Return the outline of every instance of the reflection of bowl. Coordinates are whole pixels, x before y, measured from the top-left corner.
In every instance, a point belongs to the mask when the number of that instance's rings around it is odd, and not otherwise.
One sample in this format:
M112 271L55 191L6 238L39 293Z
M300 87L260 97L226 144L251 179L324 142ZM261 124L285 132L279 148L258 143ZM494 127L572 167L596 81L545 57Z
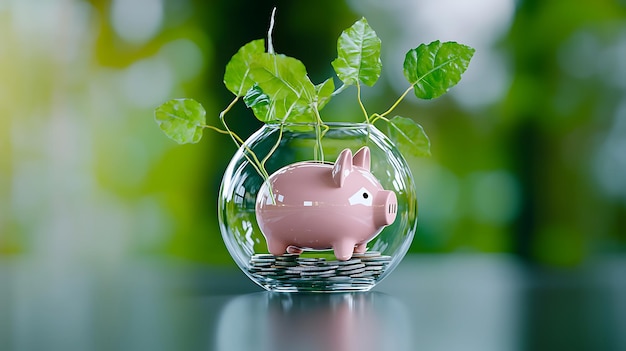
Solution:
M370 289L390 272L402 259L409 247L417 227L417 203L414 182L409 168L405 160L388 138L371 124L328 123L329 129L323 135L320 148L315 124L265 125L248 139L235 155L226 169L220 190L219 201L219 218L222 235L227 248L237 264L253 281L268 290L277 291L365 291ZM305 251L299 260L289 256L276 259L269 255L266 240L258 226L255 210L257 196L265 181L254 164L251 150L260 162L264 162L267 173L271 174L283 167L301 161L319 160L332 163L343 149L349 148L354 152L367 145L371 153L371 172L380 182L383 188L394 192L397 199L397 213L394 223L386 227L367 245L369 252L358 260L369 260L369 265L359 261L351 270L344 269L340 275L334 267L326 271L319 269L320 274L309 272L302 274L304 267L292 268L315 260L327 262L336 260L332 251ZM368 257L380 253L374 258Z
M339 294L285 294L259 293L241 296L230 301L221 312L216 336L217 350L327 350L331 351L370 350L408 350L411 340L408 314L402 303L390 296L379 293L370 292L362 294L345 293Z

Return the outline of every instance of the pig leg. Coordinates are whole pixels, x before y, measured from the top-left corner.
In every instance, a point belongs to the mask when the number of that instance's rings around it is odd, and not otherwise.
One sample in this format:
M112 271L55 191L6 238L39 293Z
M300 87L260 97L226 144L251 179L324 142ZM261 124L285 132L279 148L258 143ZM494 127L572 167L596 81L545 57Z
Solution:
M336 242L333 246L334 253L336 258L341 261L345 261L350 259L352 257L353 251L355 247L355 243L350 240L341 240L343 241Z
M297 247L293 246L289 246L287 249L287 252L291 254L300 254L304 251L303 250Z
M267 242L269 251L272 255L277 256L283 255L287 249L288 245L278 240L269 240L268 238Z
M357 244L354 250L354 253L358 253L361 254L366 252L367 250L367 243L359 243L361 244Z

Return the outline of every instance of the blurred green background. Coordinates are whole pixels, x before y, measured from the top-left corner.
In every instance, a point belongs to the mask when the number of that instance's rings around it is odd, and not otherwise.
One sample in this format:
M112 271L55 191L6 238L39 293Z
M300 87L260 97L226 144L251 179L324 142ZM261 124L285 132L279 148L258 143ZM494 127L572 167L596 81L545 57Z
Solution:
M420 225L410 252L417 253L469 252L512 253L525 261L550 266L576 266L602 254L623 254L626 248L626 2L622 0L583 1L443 0L202 1L198 0L57 0L43 1L1 0L0 7L0 256L38 257L47 261L74 260L108 264L139 256L156 256L223 265L233 265L219 234L216 204L221 175L235 149L229 138L207 130L200 144L180 146L166 138L153 120L153 108L173 97L194 97L206 106L209 124L218 125L218 114L233 98L222 84L223 67L242 44L265 37L272 7L278 6L274 36L275 50L303 60L314 84L334 75L330 63L336 56L336 37L356 20L364 15L383 41L383 76L376 86L363 92L370 111L385 110L407 86L400 70L406 50L437 39L459 41L478 50L460 84L444 97L428 102L409 97L396 111L421 123L431 138L433 157L410 160L418 187ZM331 102L323 112L326 119L360 120L352 89ZM241 135L248 136L260 126L251 113L240 107L230 113L231 125Z

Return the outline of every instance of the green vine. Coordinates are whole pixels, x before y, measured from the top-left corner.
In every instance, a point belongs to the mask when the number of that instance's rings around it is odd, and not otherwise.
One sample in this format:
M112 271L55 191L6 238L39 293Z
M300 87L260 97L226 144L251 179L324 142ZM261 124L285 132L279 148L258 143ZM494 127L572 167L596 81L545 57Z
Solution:
M422 127L412 119L400 116L389 117L412 90L418 99L433 99L442 95L459 82L475 52L473 48L459 43L434 41L428 44L422 44L406 53L402 69L409 86L399 98L384 112L369 114L362 99L362 84L372 87L378 80L382 72L381 51L381 41L364 17L342 32L337 42L337 57L332 63L335 73L343 84L335 90L334 79L330 78L318 85L312 83L302 62L294 58L276 53L272 42L275 8L271 16L267 39L267 51L264 39L255 40L243 45L227 64L224 76L224 85L236 96L218 116L224 129L206 125L206 112L200 103L189 98L169 100L155 109L156 122L166 135L179 143L196 143L200 141L203 129L207 128L223 134L228 134L238 148L242 148L245 158L266 181L269 177L265 164L281 143L284 125L292 123L313 123L316 136L314 155L315 160L324 162L322 139L330 127L324 123L320 112L331 99L355 84L357 103L364 116L364 122L371 125L379 121L385 122L388 126L386 133L403 153L416 156L430 156L430 142ZM278 139L266 156L261 159L249 148L241 138L228 127L225 116L241 99L260 121L279 125Z

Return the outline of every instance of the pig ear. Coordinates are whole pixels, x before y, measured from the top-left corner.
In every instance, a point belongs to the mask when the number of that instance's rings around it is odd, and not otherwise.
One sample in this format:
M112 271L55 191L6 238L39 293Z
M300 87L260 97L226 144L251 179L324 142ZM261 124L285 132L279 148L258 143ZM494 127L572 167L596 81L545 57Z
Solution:
M349 173L352 172L352 154L350 149L344 149L340 154L337 159L332 169L332 176L333 180L338 187L342 187Z
M365 169L369 171L370 170L370 166L371 160L369 147L365 146L360 149L356 153L353 158L353 165L358 166Z

